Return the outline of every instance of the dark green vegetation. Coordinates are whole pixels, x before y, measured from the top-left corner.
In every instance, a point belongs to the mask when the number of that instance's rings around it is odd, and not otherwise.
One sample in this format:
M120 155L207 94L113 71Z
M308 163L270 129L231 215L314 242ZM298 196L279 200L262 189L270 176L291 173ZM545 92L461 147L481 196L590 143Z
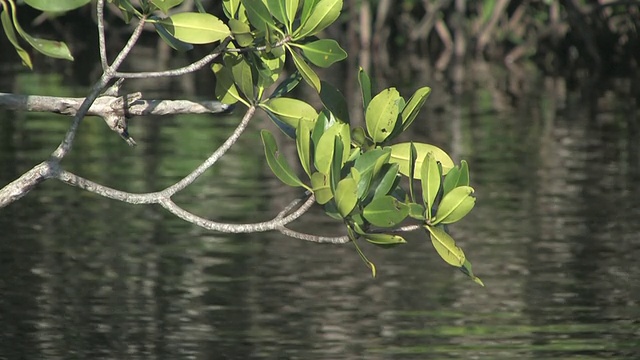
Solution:
M334 39L317 39L319 33L337 20L342 10L342 0L287 1L275 0L223 1L224 21L198 6L198 12L168 12L184 1L180 0L142 0L138 8L128 0L113 0L126 23L134 19L153 24L159 36L175 50L188 52L196 44L221 43L216 50L222 61L210 66L216 77L215 94L225 104L243 103L247 108L246 122L257 109L262 109L281 131L295 141L299 160L307 180L300 179L280 152L274 136L267 130L260 131L267 163L275 175L285 184L306 189L307 195L312 195L328 216L344 223L347 233L357 252L375 276L376 268L359 246L360 240L387 248L407 242L398 233L423 228L440 256L482 286L482 281L473 274L471 264L445 227L457 222L471 211L475 204L474 190L469 185L469 166L463 161L457 166L447 153L432 144L393 141L415 121L431 90L428 86L420 88L407 100L393 87L376 92L367 73L362 69L358 76L364 113L364 127L350 124L349 109L357 106L348 103L338 89L319 78L312 66L327 67L346 58L347 54ZM32 68L31 56L21 47L18 36L46 56L69 60L74 58L64 43L30 37L19 25L14 0L0 0L3 6L2 21L6 34L25 65ZM285 96L303 80L318 93L324 107L320 112L302 100ZM27 4L43 11L65 11L86 5L86 1L64 1L56 2L29 0ZM104 79L114 72L103 54ZM287 62L292 62L296 71L283 80ZM115 63L127 56L118 54ZM163 201L166 206L170 200L167 196ZM411 220L413 225L401 226ZM131 40L124 49L133 46Z

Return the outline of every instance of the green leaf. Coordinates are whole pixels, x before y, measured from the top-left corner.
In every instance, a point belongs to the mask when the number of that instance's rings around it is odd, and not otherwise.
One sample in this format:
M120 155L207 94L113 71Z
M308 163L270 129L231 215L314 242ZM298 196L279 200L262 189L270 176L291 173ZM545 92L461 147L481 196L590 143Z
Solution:
M397 177L398 173L398 164L384 164L383 169L383 175L375 190L374 194L374 198L389 194L395 187L399 178ZM384 171L385 167L387 171Z
M311 176L311 134L312 128L314 124L309 121L301 120L296 130L296 145L299 158L302 166L308 176Z
M341 141L339 136L334 136L334 149L333 154L330 171L330 182L332 191L335 193L337 189L338 182L340 181L341 177L342 162L341 160L345 151L343 144Z
M470 262L469 261L465 259L465 261L463 265L459 268L464 274L468 276L475 282L483 287L485 286L481 279L475 276L472 270L472 266Z
M444 195L438 207L435 218L432 222L433 225L440 223L447 224L453 223L459 221L471 211L474 207L476 198L473 195L474 189L468 186L462 186L455 188L448 193Z
M447 174L444 178L443 183L442 181L443 189L443 193L445 194L449 192L456 187L458 182L460 178L460 169L458 166L454 166Z
M177 6L181 4L184 0L151 0L149 1L153 4L160 10L165 14L168 14L169 10L172 8Z
M179 40L193 44L204 44L211 43L222 40L231 35L229 28L221 21L216 17L207 13L202 13L186 12L184 13L179 13L157 21L173 36Z
M125 23L128 24L133 17L137 15L142 16L135 8L131 3L130 0L110 0L110 2L114 3L119 9L121 12L123 16Z
M402 111L401 115L402 121L402 131L405 131L412 123L421 109L425 102L431 91L431 88L427 87L422 87L414 92L414 93L407 103Z
M443 171L443 175L447 174L454 166L453 161L445 151L433 145L421 143L413 143L417 151L417 160L415 165L419 170L422 166L423 161L426 157L427 153L431 152L437 161L441 163ZM401 143L390 146L392 152L390 162L398 163L400 167L400 173L407 176L409 175L409 159L410 143Z
M228 23L230 30L233 35L239 46L244 47L248 47L253 43L254 39L251 29L249 25L241 21L231 18Z
M412 202L415 202L414 187L414 181L413 181L415 177L414 175L415 171L415 164L417 156L417 151L413 142L411 142L410 149L409 173L408 177L409 185L409 190L410 198Z
M318 76L304 60L303 58L292 49L288 45L286 46L290 53L297 69L305 81L311 86L320 94L321 89L321 85L320 80Z
M294 128L297 128L299 121L307 121L311 123L315 123L315 119L317 118L318 114L312 106L303 101L291 98L280 97L278 98L272 98L267 100L259 105L260 107L268 110L277 116L281 120Z
M225 64L230 67L233 78L236 85L240 91L251 104L255 99L255 91L252 71L252 67L244 56L238 55L226 54L224 58Z
M92 0L54 0L56 1L48 0L23 0L26 4L38 10L45 12L64 12L79 8L89 3Z
M408 204L409 208L409 216L415 219L420 220L426 220L425 213L425 209L422 205L415 203L410 203Z
M380 171L382 167L389 159L391 154L389 149L383 149L377 148L366 152L356 159L353 167L360 172L361 178L360 182L358 184L358 198L363 199L367 196L372 178L376 176Z
M302 1L302 8L300 18L300 24L304 24L309 18L316 5L319 1L320 0L306 0Z
M311 175L312 192L313 191L316 198L316 202L321 205L328 203L334 196L329 183L329 179L328 175L318 172L316 172Z
M285 5L285 10L287 18L287 24L286 22L287 30L290 34L291 33L293 28L293 24L296 18L296 14L299 6L299 0L286 0L284 1ZM308 2L313 2L311 1L305 1Z
M408 206L391 196L386 195L378 198L376 198L363 209L363 215L366 220L375 226L388 228L393 227L399 224L408 216L409 210Z
M392 132L396 124L400 110L400 95L395 88L388 88L376 95L371 101L366 110L365 117L366 127L369 135L375 143L382 143Z
M222 2L224 11L228 19L236 18L236 15L238 11L241 1L239 0L223 0Z
M317 142L315 154L315 166L317 170L328 175L333 161L335 145L334 144L334 137L339 137L341 142L343 151L341 156L342 160L340 165L345 163L349 155L350 142L349 125L342 123L336 123L324 131L322 135Z
M249 20L251 24L258 30L267 31L268 28L275 29L277 28L272 16L269 10L262 0L242 0L241 2L246 9L246 13Z
M390 234L381 234L376 233L372 234L367 234L363 235L363 236L367 242L377 245L381 245L384 247L386 247L394 245L405 244L406 240L402 237L398 235Z
M215 63L212 66L212 70L216 77L215 95L218 100L225 104L232 104L236 103L240 99L241 99L233 80L233 77L229 68L222 65L223 64Z
M300 28L295 31L293 39L295 40L316 34L334 22L340 14L343 4L342 0L319 0L313 7L309 16Z
M321 80L321 85L320 98L325 108L329 110L337 119L345 123L349 123L349 117L348 106L345 98L341 92L335 87L329 83Z
M11 44L12 44L22 61L22 63L30 69L34 69L29 55L19 44L16 35L14 31L12 22L7 9L3 9L0 13L0 20L2 24L5 33Z
M180 52L184 52L189 51L193 49L193 45L179 40L172 36L161 24L157 23L153 23L154 27L156 31L163 40L166 43L172 48Z
M335 200L338 210L342 217L346 217L352 212L356 205L358 200L357 194L357 184L355 180L351 177L347 177L347 178L340 180L337 185L335 193Z
M428 152L421 166L420 178L423 196L423 201L426 208L426 218L430 220L432 219L432 209L441 185L441 178L440 169L435 158L431 152Z
M266 0L266 3L268 10L272 16L276 18L279 22L283 24L287 24L287 17L285 7L286 6L284 0Z
M460 186L469 186L470 182L469 170L468 163L464 160L461 161L460 174L459 179L455 187Z
M453 266L460 267L465 263L466 259L463 251L456 245L454 240L442 227L430 226L424 226L428 231L433 245L437 252L444 261Z
M303 55L313 64L320 67L326 68L339 61L343 60L347 57L347 53L343 50L335 40L331 39L322 39L310 43L302 44L292 43L291 45L298 47L302 50Z
M358 75L358 79L360 86L362 96L363 104L363 109L367 109L371 100L372 94L372 86L371 81L368 75L362 67L360 67Z
M299 84L302 77L299 72L294 72L278 85L270 97L273 98L284 96L292 90Z
M293 171L288 164L278 152L277 144L272 134L266 130L261 130L261 136L264 147L265 154L267 162L273 173L284 183L290 186L297 187L304 187L310 190L312 190L304 184Z

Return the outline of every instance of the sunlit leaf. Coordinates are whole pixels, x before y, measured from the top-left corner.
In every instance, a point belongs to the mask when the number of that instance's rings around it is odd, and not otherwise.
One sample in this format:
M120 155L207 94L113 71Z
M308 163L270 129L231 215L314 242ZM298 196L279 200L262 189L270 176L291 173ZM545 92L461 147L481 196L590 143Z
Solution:
M403 109L401 114L402 122L402 131L406 130L412 123L421 109L425 102L431 91L431 88L427 87L424 87L416 90Z
M302 166L308 176L311 176L311 134L312 128L314 124L309 121L301 120L296 130L296 145L299 158Z
M281 120L286 123L295 128L297 127L299 121L307 121L311 123L315 123L315 120L318 115L316 111L312 106L305 102L297 99L281 97L269 99L259 105L260 107L268 110L277 116Z
M433 245L437 252L444 261L453 266L460 267L464 264L466 259L463 251L456 245L454 240L442 227L430 226L425 226L426 230L428 230Z
M422 143L414 143L417 153L416 169L421 169L423 160L426 158L427 153L431 152L436 160L442 164L443 174L448 173L450 169L454 167L453 161L446 152L436 146ZM409 159L410 143L406 142L407 143L401 143L390 146L392 152L390 162L398 163L400 167L400 173L407 176L409 175ZM421 174L418 170L417 174Z
M363 109L367 109L371 100L372 94L372 86L371 81L368 75L362 67L360 67L358 75L358 79L360 86L363 103Z
M363 235L363 236L367 242L377 245L382 245L383 247L387 247L395 245L405 244L406 240L402 237L398 235L392 234L381 234L376 233L372 234L367 234Z
M457 183L456 186L469 186L470 182L469 170L468 163L464 160L461 161L460 171L460 175Z
M186 13L179 13L157 21L174 37L182 41L193 44L206 44L222 40L231 35L229 28L221 21L216 17L207 13L184 12Z
M307 21L315 7L319 0L303 0L302 3L302 7L300 17L300 25L304 24Z
M409 210L408 206L391 196L386 195L381 197L376 198L372 201L364 208L363 213L364 218L374 226L383 227L387 228L396 226L404 220L408 216Z
M165 27L158 23L153 23L154 27L156 31L166 44L167 44L172 48L180 52L185 52L193 49L193 45L179 40L174 37L167 31Z
M318 76L305 61L301 56L288 46L287 46L294 62L294 64L301 75L302 75L303 79L319 93L320 93L321 89L321 85L320 80Z
M318 172L316 172L311 175L311 179L312 189L314 193L316 200L317 204L323 205L327 203L334 197L333 193L330 188L329 179L328 175Z
M278 151L278 147L274 137L268 130L261 130L261 136L264 147L265 154L267 162L273 173L284 183L290 186L297 187L304 187L312 190L304 184L302 182L288 164Z
M472 270L472 266L470 262L469 261L465 259L465 261L463 265L459 268L464 274L468 276L475 282L483 287L485 286L481 279L475 276Z
M443 187L443 193L445 194L449 192L457 186L458 181L460 177L460 169L458 166L454 166L446 175L442 183Z
M432 214L431 212L437 195L440 189L442 177L440 173L439 167L433 153L428 152L420 168L420 177L423 196L423 201L426 208L426 215L427 219L432 219Z
M349 117L348 106L345 98L339 90L328 82L321 81L321 85L320 98L324 106L339 120L346 123L349 123Z
M291 45L298 47L302 50L304 56L312 63L317 66L325 68L330 66L336 62L343 60L347 57L347 53L343 50L335 40L331 39L323 39L303 44L292 43Z
M22 61L22 63L30 69L34 69L28 52L23 49L19 44L8 12L3 9L0 14L0 20L2 24L5 33L11 44L12 44Z
M356 205L358 200L357 194L357 184L355 180L351 177L347 177L347 178L340 180L337 185L335 193L335 201L340 214L344 217L348 216L352 212Z
M400 95L395 88L388 88L376 95L371 101L366 110L365 117L366 127L369 135L375 143L381 143L391 134L398 120L398 116L400 112Z
M448 193L444 195L438 207L435 218L432 222L434 225L439 223L448 224L456 222L460 220L470 212L474 207L476 198L473 195L474 189L468 186L462 186L455 188Z
M349 125L342 123L336 123L324 131L317 143L315 155L315 165L317 170L326 174L328 174L334 155L334 137L339 137L342 144L342 149L348 149L343 152L341 157L342 159L340 166L347 160L349 154L348 150L350 147L350 140Z
M232 74L229 68L222 65L223 64L215 63L212 65L212 69L216 77L215 95L218 100L225 104L233 104L237 102L240 98L238 91L234 83Z
M23 0L26 4L38 10L45 12L64 12L79 8L89 3L92 0L54 0L56 1L48 0Z
M319 0L313 7L309 16L299 29L294 32L294 40L309 36L316 34L334 22L340 14L343 4L342 0Z

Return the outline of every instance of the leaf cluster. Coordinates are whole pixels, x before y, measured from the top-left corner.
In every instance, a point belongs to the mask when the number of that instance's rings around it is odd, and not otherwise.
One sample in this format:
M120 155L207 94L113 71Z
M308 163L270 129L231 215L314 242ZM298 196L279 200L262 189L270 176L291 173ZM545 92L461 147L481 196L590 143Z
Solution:
M120 10L127 22L136 17L152 23L159 36L177 51L189 51L194 45L214 43L231 38L219 62L210 66L216 77L215 97L225 104L241 103L262 109L277 126L296 143L297 155L306 178L302 180L279 151L275 137L267 130L260 131L266 160L273 173L286 185L304 188L315 195L316 201L330 217L343 222L357 252L375 276L376 268L360 248L360 240L387 248L407 243L398 230L404 222L413 221L425 229L437 253L449 264L458 268L481 285L463 251L449 234L446 227L463 219L475 205L474 189L469 186L469 167L464 160L457 166L445 151L431 144L407 142L393 143L394 139L411 126L432 90L428 87L420 88L406 101L395 88L388 88L374 94L371 79L361 68L358 77L364 110L365 127L351 126L347 101L337 88L319 78L311 66L327 67L347 57L346 52L333 39L320 39L315 36L336 20L342 9L342 0L222 0L226 22L205 11L200 2L196 0L198 12L171 12L184 0L140 0L136 6L129 0L108 0ZM5 32L26 66L32 67L30 57L19 45L14 30L35 49L48 56L74 60L63 43L33 38L23 31L16 20L15 0L0 0L3 9L0 16ZM320 112L306 102L284 96L303 81L317 91L324 106ZM90 0L66 0L62 1L24 0L29 5L43 11L66 11L85 5ZM286 60L293 61L296 72L282 81L269 95L265 92L281 78Z

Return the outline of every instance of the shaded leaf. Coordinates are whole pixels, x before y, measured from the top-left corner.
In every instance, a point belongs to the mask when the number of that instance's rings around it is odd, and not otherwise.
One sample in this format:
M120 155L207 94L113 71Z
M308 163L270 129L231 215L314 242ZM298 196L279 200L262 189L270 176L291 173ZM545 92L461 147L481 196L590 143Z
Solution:
M279 22L283 24L287 24L287 17L285 7L286 6L284 0L266 0L266 3L268 10L272 16L276 18Z
M302 183L302 182L289 166L285 159L279 154L277 144L272 134L266 130L261 130L261 136L264 147L265 154L267 162L273 173L284 183L290 186L297 187L301 186L311 190L311 189Z
M254 39L250 26L244 22L231 18L228 23L229 27L234 38L239 45L243 47L248 47L253 43Z
M443 193L445 194L449 192L457 186L458 181L460 177L460 169L458 166L454 166L446 175L444 178L442 185L443 185Z
M297 86L303 78L299 72L294 72L278 85L270 97L273 98L280 97L287 94Z
M8 10L4 9L0 13L0 20L2 24L5 33L11 44L12 44L22 61L22 63L30 69L34 69L29 55L19 44L9 15Z
M348 106L345 98L341 92L335 87L329 83L321 80L321 86L320 97L322 102L326 109L327 109L339 120L346 123L349 123L349 117Z
M231 67L231 71L235 83L239 90L250 103L255 100L255 93L252 67L244 56L239 55L225 54L225 64Z
M266 31L270 28L275 29L276 27L275 23L273 19L272 15L267 7L262 0L242 0L241 2L245 7L247 16L251 25L255 28L259 30Z
M428 231L433 245L437 252L444 261L453 266L460 267L463 265L466 260L464 253L455 243L454 239L441 227L431 226L424 226Z
M412 202L415 202L414 187L414 181L413 181L415 177L414 174L416 169L415 166L417 155L417 151L412 141L410 144L410 147L409 172L408 178L409 182L409 192L410 198Z
M169 10L174 7L179 5L185 0L150 0L150 3L154 4L155 6L165 14L168 14ZM59 2L57 1L50 1L53 2ZM76 0L74 1L78 1L80 0Z
M406 243L406 240L402 237L398 235L392 234L380 234L376 233L374 234L367 234L363 235L363 236L367 242L377 245L382 245L383 247L387 247L395 245L404 244Z
M450 169L454 167L453 161L445 151L433 145L421 143L413 143L417 151L417 160L415 165L417 169L421 169L423 161L426 157L427 153L431 152L437 161L441 163L443 171L443 175L449 172ZM391 146L391 158L389 162L398 163L400 167L399 169L402 174L407 176L409 175L410 143L399 143Z
M389 227L393 227L399 224L408 216L409 210L408 206L389 195L387 195L376 198L367 205L363 210L363 217L374 226L389 228Z
M384 164L383 167L383 174L375 190L374 194L374 198L389 194L395 187L399 178L397 177L398 173L398 164ZM384 170L386 167L386 171Z
M440 169L435 158L431 152L428 152L421 166L420 178L423 196L423 201L426 208L426 218L431 220L432 216L432 210L435 200L440 189L442 176L440 173Z
M239 8L241 1L239 0L223 0L222 2L224 11L226 16L230 19L235 18Z
M472 266L470 262L467 260L465 260L464 264L459 268L464 274L468 276L475 282L483 287L485 286L481 279L475 276L472 270Z
M391 154L389 149L383 149L377 148L366 152L356 159L354 166L360 173L361 179L358 185L358 198L363 199L367 196L372 178L378 174L383 166L388 160Z
M371 100L372 94L372 86L371 81L368 75L362 67L359 67L358 79L360 86L363 103L363 109L367 109Z
M308 176L311 176L311 134L313 123L309 121L301 120L296 130L296 145L299 158L302 166Z
M285 5L285 10L287 18L287 24L286 22L287 30L290 34L291 33L293 28L293 24L295 20L297 12L299 5L299 0L286 0L284 1ZM305 1L308 2L313 2L311 1Z
M408 204L409 208L409 216L415 219L420 220L426 220L425 213L425 209L422 205L415 203L410 203Z
M156 31L163 40L166 43L172 48L180 52L184 52L189 51L193 49L193 45L179 40L177 39L167 31L165 27L158 23L153 23L154 27Z

